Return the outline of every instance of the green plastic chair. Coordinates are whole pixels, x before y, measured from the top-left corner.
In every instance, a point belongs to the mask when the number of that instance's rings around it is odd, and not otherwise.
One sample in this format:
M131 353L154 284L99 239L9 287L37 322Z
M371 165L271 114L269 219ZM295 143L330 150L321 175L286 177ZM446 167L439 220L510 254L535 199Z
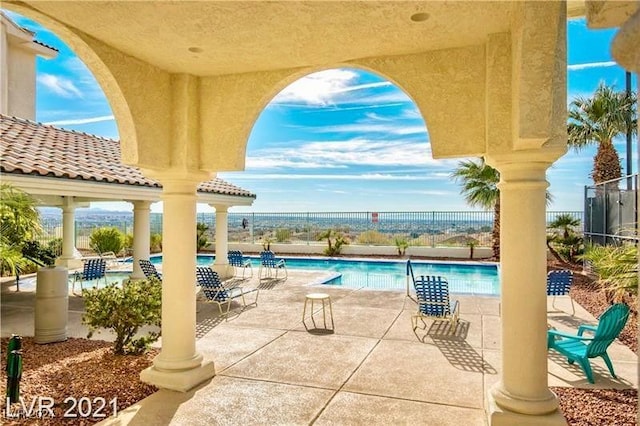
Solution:
M612 376L617 379L611 361L606 351L611 344L618 336L628 320L629 314L629 307L624 304L613 304L601 316L597 326L581 325L578 329L577 335L570 334L554 330L548 330L548 349L553 349L567 357L569 364L578 361L590 383L595 384L589 360L599 356L603 358ZM586 331L594 333L593 337L586 337L582 335Z

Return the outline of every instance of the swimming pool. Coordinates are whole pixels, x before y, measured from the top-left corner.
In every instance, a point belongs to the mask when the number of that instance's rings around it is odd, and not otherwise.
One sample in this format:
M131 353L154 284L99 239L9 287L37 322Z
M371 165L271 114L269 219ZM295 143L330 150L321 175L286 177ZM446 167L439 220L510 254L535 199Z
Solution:
M288 270L315 270L334 273L332 277L322 284L340 286L350 288L393 289L406 289L406 260L322 258L298 257L285 257ZM499 276L496 264L475 262L448 262L411 260L415 275L437 275L445 277L449 283L451 293L466 293L486 295L499 295ZM197 266L207 266L212 264L215 259L215 255L197 255ZM259 256L247 256L256 270L259 266ZM151 262L155 264L162 264L162 255L151 256Z
M316 284L330 285L351 288L365 288L381 290L402 290L406 288L406 260L371 259L318 258L302 257L285 257L287 268L291 270L315 270L323 272L325 279ZM492 263L468 262L448 262L411 260L414 275L437 275L445 277L449 283L451 293L477 294L482 295L499 295L499 279L497 265ZM119 271L117 272L107 272L107 283L115 282L120 283L129 277L130 271ZM197 266L210 266L215 259L215 255L197 255ZM21 288L35 288L35 277L20 279ZM256 273L259 266L259 256L247 256L251 261ZM153 255L150 259L153 264L162 264L162 255ZM84 287L91 288L96 283L87 283ZM104 281L100 280L100 287Z

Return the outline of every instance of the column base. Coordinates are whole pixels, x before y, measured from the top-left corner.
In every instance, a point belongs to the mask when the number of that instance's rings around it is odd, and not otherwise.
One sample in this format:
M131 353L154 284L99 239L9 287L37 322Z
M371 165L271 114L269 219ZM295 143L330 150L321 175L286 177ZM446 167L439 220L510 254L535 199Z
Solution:
M565 418L559 408L545 414L525 414L511 411L498 405L494 396L494 392L501 392L494 387L488 392L487 407L488 424L492 426L510 426L514 425L525 426L554 426L567 425ZM557 400L554 398L554 400L557 407ZM524 401L519 402L524 403Z
M225 280L229 279L233 277L233 272L232 267L228 264L216 264L214 263L211 268L218 274L221 280Z
M215 376L215 369L213 361L203 361L200 366L187 370L171 371L158 369L154 366L148 367L140 373L140 379L144 382L156 386L160 388L183 392L189 391L201 383Z

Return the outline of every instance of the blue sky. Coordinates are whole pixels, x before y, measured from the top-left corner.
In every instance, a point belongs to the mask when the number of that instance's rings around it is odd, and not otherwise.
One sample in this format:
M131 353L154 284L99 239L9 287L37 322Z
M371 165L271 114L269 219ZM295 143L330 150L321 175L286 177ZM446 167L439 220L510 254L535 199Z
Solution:
M309 75L295 82L278 95L265 109L256 123L249 139L245 172L219 173L221 178L256 193L257 199L252 207L234 207L231 211L271 212L340 211L392 211L469 210L457 186L449 177L459 160L434 160L431 156L428 134L423 120L413 102L397 87L377 75L355 69L334 69ZM38 40L57 48L60 52L55 60L37 59L37 121L65 128L117 139L118 131L106 98L90 72L71 50L50 31L27 19L9 12L16 23L35 32ZM624 70L614 63L608 50L615 30L588 30L583 19L568 21L568 101L577 96L590 96L601 80L624 90ZM570 151L549 170L547 176L554 199L551 210L582 210L584 186L591 183L590 174L595 148L587 148L580 152ZM92 203L92 207L115 210L131 210L129 203ZM625 141L622 137L615 145L625 166ZM637 172L637 143L634 139L634 172ZM200 205L198 211L213 211L208 206ZM161 203L152 205L153 211L161 211ZM633 87L637 91L637 80L634 74Z

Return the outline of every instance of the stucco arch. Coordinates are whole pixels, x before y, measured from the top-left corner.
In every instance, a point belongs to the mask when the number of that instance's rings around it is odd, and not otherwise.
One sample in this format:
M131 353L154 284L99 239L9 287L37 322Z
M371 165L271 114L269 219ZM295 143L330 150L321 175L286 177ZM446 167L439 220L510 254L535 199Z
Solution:
M203 77L201 87L202 136L201 169L212 171L232 171L243 170L246 154L246 147L250 133L261 113L273 98L290 84L307 75L324 70L341 68L360 69L377 75L392 83L409 97L417 107L428 129L434 158L482 155L485 146L484 61L484 46L456 49L456 55L449 51L383 58L377 58L295 69L210 77ZM470 63L465 73L458 72L460 63ZM463 126L458 121L458 117L466 117Z
M70 47L82 62L86 65L98 82L105 95L114 114L120 137L122 154L123 158L127 158L129 163L135 162L137 158L136 145L137 145L136 130L133 117L126 98L117 79L103 59L100 50L100 43L44 14L27 6L17 3L4 2L3 7L20 14L39 23L52 31L66 44Z

